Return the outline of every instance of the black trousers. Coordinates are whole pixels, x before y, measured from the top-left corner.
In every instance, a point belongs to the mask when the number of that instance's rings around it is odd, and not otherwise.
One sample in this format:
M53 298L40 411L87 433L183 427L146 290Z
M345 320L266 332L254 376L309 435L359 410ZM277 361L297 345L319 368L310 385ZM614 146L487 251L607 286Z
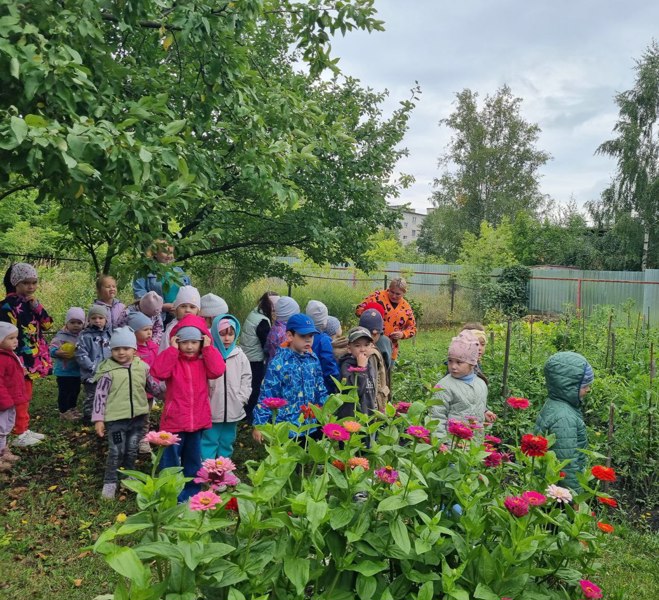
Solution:
M77 404L77 400L81 389L81 381L79 377L68 377L58 376L56 377L58 388L58 405L60 413L64 413L71 409L75 408Z

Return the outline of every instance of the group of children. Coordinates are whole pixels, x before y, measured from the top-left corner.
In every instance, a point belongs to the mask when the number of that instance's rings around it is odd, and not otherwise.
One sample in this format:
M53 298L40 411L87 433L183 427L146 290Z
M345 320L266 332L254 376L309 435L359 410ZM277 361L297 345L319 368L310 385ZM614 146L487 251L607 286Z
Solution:
M43 333L52 327L53 321L35 297L38 275L31 265L17 262L8 273L8 292L0 307L0 470L8 470L19 459L6 445L10 431L16 435L15 446L38 445L44 436L29 429L29 407L33 379L50 374L52 359L58 387L58 405L62 419L92 421L98 435L107 439L108 453L102 496L109 499L116 495L119 468L132 468L139 451L149 451L145 440L154 399L163 400L160 428L178 435L181 443L167 447L160 466L182 466L185 477L194 477L206 458L231 457L239 423L245 419L254 426L253 439L263 441L259 426L273 418L266 398L283 398L287 404L276 411L277 422L313 422L313 414L305 408L312 404L323 405L328 395L336 391L336 380L357 387L358 403L345 402L336 414L340 418L383 410L391 398L392 343L384 334L383 307L376 303L365 306L358 323L343 336L340 323L321 301L310 300L303 314L294 298L266 292L244 323L242 339L240 321L229 312L226 302L212 293L202 297L194 286L173 284L175 296L163 298L162 281L146 279L140 284L142 295L127 307L118 300L116 280L104 274L97 279L97 299L87 312L76 306L67 311L64 326L47 346ZM437 396L442 402L432 406L429 413L438 424L434 435L445 438L450 419L475 419L479 424L495 421L496 415L487 409L487 379L479 367L487 339L481 324L468 323L448 347L448 374L439 382ZM579 384L578 401L593 378L578 377L578 369L592 368L575 360L569 385ZM542 431L553 431L557 417L566 421L560 410L542 410ZM181 495L181 502L198 491L199 486L190 480ZM76 408L81 386L85 387L82 413ZM579 405L567 391L565 401L578 412ZM560 375L564 376L565 366L558 360Z

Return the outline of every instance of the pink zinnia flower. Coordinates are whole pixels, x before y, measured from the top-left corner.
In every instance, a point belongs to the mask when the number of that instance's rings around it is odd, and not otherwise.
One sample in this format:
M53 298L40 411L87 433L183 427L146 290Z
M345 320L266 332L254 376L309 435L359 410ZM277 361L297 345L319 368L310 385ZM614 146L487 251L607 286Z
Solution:
M592 582L588 580L580 580L579 583L581 587L582 592L587 599L599 599L603 597L601 589L597 585Z
M501 439L495 436L488 434L486 435L485 436L485 440L493 444L497 444L501 443Z
M343 428L347 430L350 433L354 433L358 432L361 428L361 424L355 421L346 421L342 423Z
M273 410L277 410L282 408L288 404L286 400L282 398L270 397L271 398L266 398L262 400L261 405L269 409Z
M145 441L151 444L161 446L167 446L176 445L180 443L180 436L164 431L155 432L150 430L145 437Z
M340 425L332 423L330 423L323 426L322 429L324 435L331 439L339 441L346 441L350 438L350 434L345 428Z
M506 401L509 406L515 409L523 410L528 408L530 405L529 399L518 397L509 397Z
M368 367L350 366L347 368L348 372L355 373L361 373L366 372L367 368Z
M200 511L211 510L218 504L222 502L221 497L211 491L203 491L191 497L189 503L190 510Z
M379 479L385 483L389 484L393 484L397 481L399 476L397 471L391 466L386 466L379 469L374 472Z
M540 506L545 504L547 500L546 496L536 491L525 491L521 497L527 501L529 505L534 506Z
M227 486L234 487L240 483L240 481L233 473L229 472L225 472L223 476L223 479L221 486L222 484Z
M398 402L398 403L394 405L397 414L406 414L411 406L411 403L407 402Z
M548 486L545 492L548 497L554 499L558 502L564 503L568 503L572 501L572 495L568 489L553 484Z
M457 420L449 419L448 424L447 430L449 434L464 440L470 440L473 436L473 430L467 425Z
M497 467L503 462L503 457L501 453L494 451L489 454L484 460L485 466L490 467Z
M426 438L430 436L430 431L422 426L412 425L407 428L406 433L414 437L421 438Z
M448 445L444 443L443 443L439 445L438 451L441 453L446 453L450 451Z
M220 471L224 472L229 471L234 471L236 467L232 460L228 458L224 457L219 457L203 460L202 466L209 471Z
M363 468L364 470L368 470L370 467L369 461L365 458L361 457L352 457L347 461L347 465L352 469L359 467Z
M466 416L467 425L473 430L481 429L484 427L483 426L475 416Z
M436 385L435 383L434 389L439 390L445 389L441 386L438 382Z
M526 515L529 511L529 503L524 498L520 497L513 496L509 496L505 498L504 503L505 508L513 515L516 517L521 517Z

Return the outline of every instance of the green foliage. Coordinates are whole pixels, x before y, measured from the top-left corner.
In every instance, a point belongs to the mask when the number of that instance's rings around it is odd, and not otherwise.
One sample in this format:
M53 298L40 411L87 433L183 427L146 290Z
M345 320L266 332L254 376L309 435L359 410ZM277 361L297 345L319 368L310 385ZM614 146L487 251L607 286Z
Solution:
M482 291L482 302L484 310L497 309L506 317L519 317L525 315L528 311L528 286L531 276L531 270L527 267L520 265L503 268L497 280L487 282Z
M395 197L408 179L394 175L395 162L406 152L399 147L417 93L386 118L381 113L385 94L365 89L352 79L320 79L320 73L328 68L338 75L337 60L329 55L331 35L359 29L369 31L382 29L371 0L336 2L267 1L174 3L131 1L118 3L3 0L3 16L0 20L0 196L6 198L26 187L38 189L40 201L55 203L58 222L94 262L94 271L109 271L116 259L129 270L153 268L143 255L155 238L176 241L179 257L222 255L225 264L237 266L246 279L267 272L273 265L271 258L295 247L317 262L351 259L364 267L369 234L381 226L393 226L397 217L387 209L386 197Z

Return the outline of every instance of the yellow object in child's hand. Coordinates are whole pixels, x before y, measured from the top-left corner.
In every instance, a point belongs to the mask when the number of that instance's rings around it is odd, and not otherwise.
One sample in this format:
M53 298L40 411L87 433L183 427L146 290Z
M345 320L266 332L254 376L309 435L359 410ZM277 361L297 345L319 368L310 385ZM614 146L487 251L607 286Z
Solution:
M69 342L64 342L60 347L60 351L65 354L66 359L67 358L71 358L74 356L75 350L75 345Z

